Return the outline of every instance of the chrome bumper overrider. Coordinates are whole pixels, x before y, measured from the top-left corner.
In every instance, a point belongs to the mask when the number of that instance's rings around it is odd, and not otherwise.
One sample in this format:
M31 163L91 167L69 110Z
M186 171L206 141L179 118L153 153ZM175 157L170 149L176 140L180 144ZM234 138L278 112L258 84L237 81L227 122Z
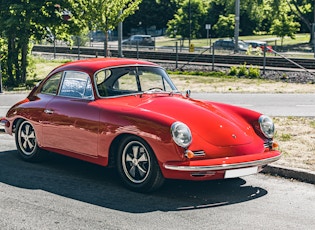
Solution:
M8 121L4 119L1 119L0 122L0 126L5 127L6 127Z
M171 170L191 172L202 171L213 171L226 170L233 169L250 167L257 166L262 166L271 163L280 159L281 155L274 157L260 160L245 162L233 164L212 165L210 166L179 166L164 164L164 168Z

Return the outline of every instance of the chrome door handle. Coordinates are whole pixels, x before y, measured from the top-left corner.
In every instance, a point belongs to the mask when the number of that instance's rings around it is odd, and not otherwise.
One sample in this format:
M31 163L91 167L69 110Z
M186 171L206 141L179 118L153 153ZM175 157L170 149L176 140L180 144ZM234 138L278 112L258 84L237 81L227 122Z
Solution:
M44 113L49 114L53 114L55 112L52 110L46 109L45 108Z

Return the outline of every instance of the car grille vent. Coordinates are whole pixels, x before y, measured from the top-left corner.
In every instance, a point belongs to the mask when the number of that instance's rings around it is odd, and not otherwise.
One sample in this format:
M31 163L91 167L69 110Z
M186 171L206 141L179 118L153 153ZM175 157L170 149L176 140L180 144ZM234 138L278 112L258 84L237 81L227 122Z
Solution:
M264 145L265 148L272 148L272 142L265 142Z
M205 156L205 152L202 150L198 150L200 151L193 151L194 155L198 157L199 155L199 157L204 156Z

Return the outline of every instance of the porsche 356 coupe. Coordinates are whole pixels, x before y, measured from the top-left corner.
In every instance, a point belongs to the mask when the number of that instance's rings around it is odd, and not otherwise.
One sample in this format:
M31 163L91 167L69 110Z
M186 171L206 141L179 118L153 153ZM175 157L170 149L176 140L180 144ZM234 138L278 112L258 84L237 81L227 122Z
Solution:
M120 58L96 58L71 62L56 68L30 92L27 98L14 105L1 120L1 124L9 135L15 134L15 140L18 152L21 158L27 161L38 161L49 151L80 159L104 166L115 167L124 185L133 190L140 192L148 192L159 188L167 178L189 180L208 180L238 177L258 173L266 165L279 159L281 154L273 140L274 132L274 122L267 116L247 109L225 104L191 98L189 93L183 94L179 92L164 69L152 62Z

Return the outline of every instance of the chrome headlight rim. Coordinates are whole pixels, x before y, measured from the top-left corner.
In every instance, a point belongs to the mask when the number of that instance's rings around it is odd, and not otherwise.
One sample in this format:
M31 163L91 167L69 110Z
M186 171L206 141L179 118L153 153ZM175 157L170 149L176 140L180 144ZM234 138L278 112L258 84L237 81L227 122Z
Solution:
M174 141L177 145L181 147L186 148L191 144L192 140L192 135L190 130L188 126L182 122L176 121L171 126L171 131L172 137Z
M261 132L262 132L265 137L268 138L272 139L274 136L275 128L274 124L272 120L269 116L263 115L261 115L258 120L260 127Z

